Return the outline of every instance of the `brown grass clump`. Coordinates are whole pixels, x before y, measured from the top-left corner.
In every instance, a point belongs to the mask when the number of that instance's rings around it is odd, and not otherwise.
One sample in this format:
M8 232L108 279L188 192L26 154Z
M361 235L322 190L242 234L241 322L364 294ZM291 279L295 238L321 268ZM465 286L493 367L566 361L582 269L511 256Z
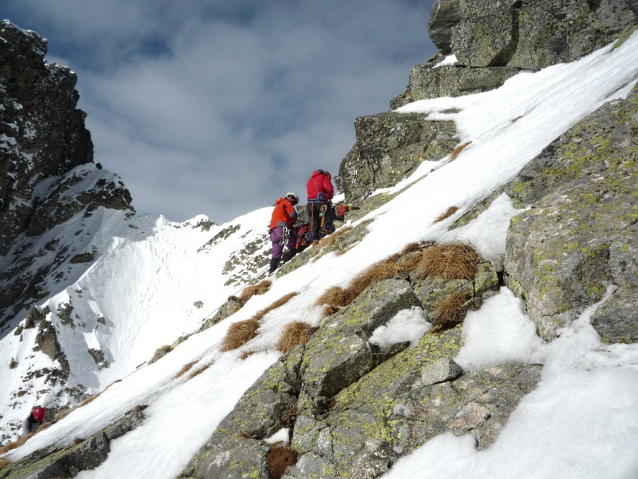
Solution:
M324 305L324 317L334 313L340 308L350 304L368 287L375 282L385 279L391 278L397 274L402 273L408 273L414 270L420 263L421 255L417 254L407 258L406 260L405 256L433 245L431 242L421 242L419 243L410 243L400 252L372 265L352 280L349 286L345 289L337 286L330 287L325 293L318 298L316 305Z
M466 303L472 298L468 293L455 293L444 300L437 309L437 314L433 324L434 328L430 331L434 332L438 331L444 328L444 327L456 325L462 321L466 315L467 309Z
M263 280L255 285L247 286L242 292L239 300L244 304L251 298L255 295L261 295L267 292L272 284L272 282L268 280Z
M241 321L231 324L222 343L221 351L225 352L236 349L256 337L257 333L256 332L259 327L258 320L252 319Z
M4 454L23 445L26 441L36 434L41 428L25 436L20 437L15 441L7 444L0 449L0 454Z
M298 292L293 292L285 295L276 301L266 308L257 312L251 319L252 320L257 321L261 320L264 316L275 309L276 309L288 302L291 298L299 294Z
M81 443L82 441L83 443L83 439L82 439L78 437L76 437L73 442L73 445L77 445Z
M333 312L339 308L351 304L368 286L377 281L390 278L398 273L409 271L410 264L401 264L397 262L399 255L395 255L387 259L372 265L352 280L349 286L346 289L336 286L329 288L316 302L317 305L328 305L324 309L324 313Z
M481 260L481 256L473 246L469 244L460 242L438 245L434 245L424 250L416 270L420 279L423 279L429 276L438 276L447 281L457 279L473 280L476 272L476 266Z
M254 354L254 351L250 350L248 350L242 352L239 357L242 360L244 360Z
M452 152L451 156L451 160L453 160L468 146L473 142L469 141L456 147Z
M272 445L266 457L270 473L273 479L280 479L284 474L287 467L294 465L297 461L298 453L288 446L284 446L280 442Z
M517 117L510 121L513 123L517 121L523 117L525 115L521 115Z
M454 206L448 208L445 212L440 215L435 219L434 223L438 223L451 216L458 210L458 207Z
M276 344L276 349L285 354L298 344L306 344L310 338L310 337L316 329L307 323L300 321L293 321L285 326L282 331Z
M191 373L188 377L189 380L195 377L200 374L206 370L210 367L212 363L208 363L210 364L207 364L203 367Z
M341 228L333 233L323 237L319 241L318 245L322 248L327 247L333 245L337 237L354 228L350 225L346 225Z
M9 459L5 458L0 458L0 471L11 464L11 462Z
M78 408L79 408L84 406L90 403L96 399L101 395L104 390L86 398L75 407Z
M154 352L153 357L155 357L161 354L163 354L169 352L171 348L169 345L164 345L159 348Z
M192 362L185 364L181 370L175 375L174 374L173 379L176 379L180 377L190 370L195 363L196 365L196 362Z
M326 305L329 307L336 309L345 306L350 303L350 295L348 291L338 286L332 286L322 295L318 299L315 305Z

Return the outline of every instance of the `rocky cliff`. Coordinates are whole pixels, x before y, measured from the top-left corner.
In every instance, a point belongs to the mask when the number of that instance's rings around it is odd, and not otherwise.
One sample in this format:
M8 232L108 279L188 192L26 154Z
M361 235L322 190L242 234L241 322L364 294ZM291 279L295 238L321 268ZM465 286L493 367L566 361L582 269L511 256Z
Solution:
M53 237L43 250L30 251L37 238L80 213L87 218L100 207L133 211L131 196L117 176L104 170L93 162L93 143L84 123L85 113L76 108L79 96L75 89L76 75L69 68L45 62L46 41L35 32L22 30L6 20L0 24L0 252L0 264L0 328L12 317L49 294L46 279L67 260L76 258L77 263L87 262L96 252L75 250Z
M433 7L428 29L432 40L440 51L425 63L412 67L406 89L389 103L394 109L418 100L450 96L454 97L487 91L498 87L522 70L536 71L551 65L573 61L619 38L624 38L634 31L638 18L638 4L632 0L561 1L529 0L438 0ZM440 158L451 152L456 144L454 125L447 122L425 121L423 116L384 113L356 119L357 142L341 164L337 183L350 201L359 201L376 189L388 187L411 173L422 161Z

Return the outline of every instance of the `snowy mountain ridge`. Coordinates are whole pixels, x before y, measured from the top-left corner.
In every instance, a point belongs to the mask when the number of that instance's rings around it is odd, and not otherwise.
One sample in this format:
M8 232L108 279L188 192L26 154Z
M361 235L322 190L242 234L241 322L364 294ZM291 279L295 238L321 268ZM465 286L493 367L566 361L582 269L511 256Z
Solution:
M374 197L390 200L347 225L362 235L345 249L317 255L317 245L296 260L299 268L281 271L266 294L255 296L229 318L195 335L203 319L265 264L269 245L263 238L272 207L264 208L217 227L201 216L183 224L99 207L87 218L80 213L37 238L32 251L43 251L55 239L83 254L98 250L90 265L63 260L63 268L70 268L57 290L54 275L48 288L54 292L35 307L46 314L35 329L19 314L20 332L2 337L0 364L14 364L8 375L13 397L0 397L4 428L23 417L36 399L48 405L76 401L83 390L104 392L4 457L15 463L44 448L72 453L75 438L81 447L134 410L144 408L139 422L92 450L103 455L98 463L72 474L83 477L271 477L264 458L272 440L289 441L300 457L283 477L398 477L403 474L431 477L468 477L477 473L499 477L631 477L638 469L632 450L638 430L635 418L638 350L634 344L604 343L591 324L598 313L633 287L615 270L600 275L587 300L561 312L558 299L546 300L551 287L537 294L514 269L517 233L537 212L557 219L550 234L568 237L565 253L586 255L598 245L557 229L575 220L562 218L561 204L577 204L576 197L595 207L603 224L609 199L633 205L632 194L614 174L633 182L631 165L618 173L608 164L604 173L583 173L589 183L574 196L560 190L545 203L524 204L542 181L532 174L545 156L562 149L562 141L604 152L616 164L615 152L633 154L637 116L638 36L634 33L622 44L609 45L571 64L560 64L535 72L523 71L495 90L466 96L415 101L397 111L456 123L462 152L423 162L410 177ZM393 313L371 331L357 330L354 336L341 335L341 319L367 304L358 302L326 318L317 300L329 287L346 286L365 269L414 242L433 241L442 244L459 240L475 245L489 270L509 277L508 287L497 282L485 290L483 305L468 313L464 323L438 335L422 333L430 328L424 281L399 276L369 290L370 302L410 296L409 306ZM228 433L249 414L250 394L269 399L257 386L273 378L285 367L289 391L297 403L297 420L292 430L267 425L273 439L240 428L241 434ZM327 399L315 394L322 367L313 366L321 354L340 356L330 337L350 342L352 351L380 349L388 358ZM222 340L232 324L249 319L291 292L297 294L261 318L257 336L236 351L222 352ZM295 319L320 328L307 346L283 355L274 348L282 329ZM462 367L462 376L427 385L425 379L435 349ZM511 400L512 416L494 409L490 390L505 387L509 376L524 384L522 396ZM623 120L605 133L613 139L590 137L588 117L618 112ZM636 250L631 235L620 245L610 240L606 249L611 262L627 261ZM32 352L34 343L53 327L58 345L53 358ZM67 384L36 375L36 369L64 369L61 353L69 365ZM154 364L145 365L155 349L188 334L188 338ZM562 320L552 341L539 338L545 318ZM526 263L529 271L556 267L557 259L538 256ZM449 415L445 394L469 395L471 400ZM27 477L32 463L0 472L0 477ZM383 368L394 368L396 391L382 379ZM548 177L564 166L556 160L543 173ZM47 477L55 471L55 460L39 470ZM457 208L450 218L436 221L451 205ZM605 176L615 181L601 193L593 187L605 184ZM497 386L481 391L480 381L496 381ZM526 249L537 254L547 237ZM596 449L582 442L585 436L595 437ZM404 374L397 364L417 364ZM231 462L237 453L248 465ZM347 413L358 418L351 425Z

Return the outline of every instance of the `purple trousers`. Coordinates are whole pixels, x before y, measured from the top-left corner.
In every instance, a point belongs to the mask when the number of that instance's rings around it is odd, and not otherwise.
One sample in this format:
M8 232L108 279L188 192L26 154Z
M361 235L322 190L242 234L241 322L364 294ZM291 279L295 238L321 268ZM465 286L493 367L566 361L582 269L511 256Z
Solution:
M280 242L284 232L284 226L278 226L270 231L270 238L272 243L272 258L279 259L281 258L284 246L281 245ZM285 246L289 249L292 250L296 247L296 237L291 229L291 234L289 239Z

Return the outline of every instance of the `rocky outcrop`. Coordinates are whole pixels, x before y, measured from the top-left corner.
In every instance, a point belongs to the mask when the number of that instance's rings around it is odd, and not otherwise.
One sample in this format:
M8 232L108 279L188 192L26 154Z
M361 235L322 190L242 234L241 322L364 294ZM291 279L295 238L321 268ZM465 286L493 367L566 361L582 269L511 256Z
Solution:
M607 342L638 342L638 330L634 306L638 298L638 244L636 240L638 199L635 188L637 178L636 163L638 156L638 86L626 100L608 103L552 143L522 171L516 181L510 185L512 195L521 205L534 207L514 218L509 232L505 266L511 288L526 299L531 318L537 323L542 336L552 338L558 328L568 323L585 308L601 299L608 285L616 285L618 289L610 301L603 305L592 319L593 326Z
M0 175L0 254L6 253L13 239L23 232L30 236L34 236L67 219L88 206L92 209L102 206L123 209L132 209L130 195L120 182L96 179L95 189L60 204L59 200L64 198L64 193L86 175L79 173L65 176L77 167L93 162L93 147L90 135L84 124L85 113L75 108L80 95L75 91L76 76L69 68L45 63L46 41L34 32L21 30L6 20L1 23L0 32L3 42L0 58L0 153L3 159Z
M0 479L15 479L36 478L40 479L73 478L81 471L94 469L107 459L110 451L110 442L137 428L145 419L143 412L144 407L138 407L129 412L117 421L86 439L77 438L74 444L66 448L61 448L53 445L30 454L14 464L11 464L0 470Z
M428 29L432 40L442 56L412 68L408 86L404 93L391 101L391 108L395 109L413 101L441 96L457 96L491 90L500 86L509 78L522 69L536 70L556 64L574 61L632 31L638 22L638 7L633 0L593 0L589 1L533 0L438 0L433 6ZM456 54L457 64L449 66L440 66L444 56Z
M67 245L51 240L43 250L28 252L33 237L37 237L77 215L90 216L100 207L133 211L130 194L117 176L96 166L93 162L93 146L90 135L84 124L85 113L76 108L79 96L75 89L76 75L69 68L45 63L46 41L35 32L22 30L6 20L0 23L0 38L2 42L0 53L0 168L0 255L11 255L12 259L0 274L0 326L13 315L48 295L47 277L72 254ZM88 252L79 252L73 256L78 260L86 260Z
M422 309L425 317L433 316L439 304L458 289L457 281L435 281L419 280L403 275L373 283L351 304L327 318L306 344L296 346L263 374L248 390L179 477L184 478L243 477L270 477L267 455L271 446L263 441L283 428L289 428L292 448L299 454L297 463L289 467L283 477L288 479L349 477L372 478L388 470L394 461L438 434L449 431L459 434L473 433L480 450L492 443L521 397L532 389L539 379L540 366L522 364L506 365L482 371L464 372L452 359L460 350L462 325L453 326L438 334L425 334L414 348L406 341L382 347L370 341L375 329L386 325L401 311L413 308ZM476 299L499 288L498 275L490 264L480 263L476 280L463 282L461 288Z
M427 120L427 115L413 114L398 114L389 112L376 115L356 118L355 125L357 142L341 163L336 182L341 192L345 193L347 202L358 201L365 198L376 189L393 186L414 171L425 160L438 160L451 152L458 142L454 122L439 122Z

